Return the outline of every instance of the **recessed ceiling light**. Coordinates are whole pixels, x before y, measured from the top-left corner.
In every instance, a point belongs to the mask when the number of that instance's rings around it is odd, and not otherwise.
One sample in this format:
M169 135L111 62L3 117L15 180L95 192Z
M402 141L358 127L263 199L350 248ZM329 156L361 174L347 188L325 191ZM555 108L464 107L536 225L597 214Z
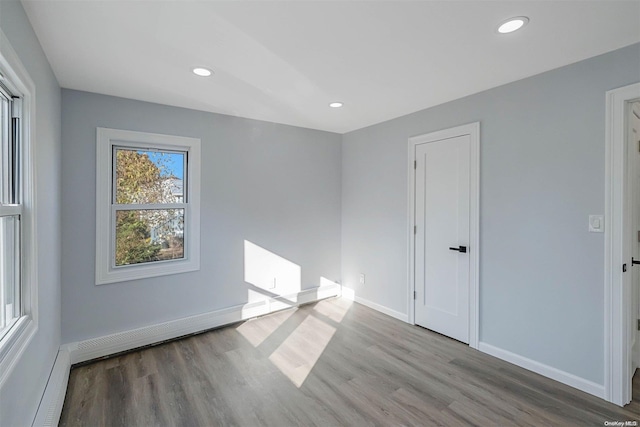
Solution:
M498 32L503 34L510 33L522 28L529 22L529 18L522 16L511 18L498 25Z
M339 108L343 106L343 103L341 102L333 102L328 105L332 108Z
M212 71L206 68L202 67L196 67L192 69L192 72L197 75L202 77L206 77L211 76L212 72Z

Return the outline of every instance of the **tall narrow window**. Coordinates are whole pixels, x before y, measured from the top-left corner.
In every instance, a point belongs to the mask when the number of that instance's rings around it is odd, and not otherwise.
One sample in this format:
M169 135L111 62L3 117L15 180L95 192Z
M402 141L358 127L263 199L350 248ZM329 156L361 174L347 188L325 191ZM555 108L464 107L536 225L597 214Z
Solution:
M96 275L96 283L100 284L197 270L199 266L199 151L200 143L198 139L99 128L97 137L98 147Z
M16 97L6 88L0 85L0 138L2 147L0 153L0 340L8 333L23 313L21 301L21 247L20 242L21 230L20 225L23 212L20 190L21 173L20 160L20 122L21 104L20 99Z
M34 149L33 132L35 113L35 86L21 61L2 31L0 31L0 384L8 377L28 342L34 337L37 330L38 318L37 300L38 288L36 257L36 215L34 177L34 159L32 155Z

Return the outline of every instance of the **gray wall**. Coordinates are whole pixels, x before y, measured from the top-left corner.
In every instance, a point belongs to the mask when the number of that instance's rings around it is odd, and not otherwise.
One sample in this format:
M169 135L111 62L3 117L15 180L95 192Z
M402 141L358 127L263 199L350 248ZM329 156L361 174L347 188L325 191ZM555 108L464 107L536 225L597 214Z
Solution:
M63 204L62 317L63 342L71 342L246 303L251 286L244 282L244 243L245 239L302 267L302 289L319 286L321 277L336 281L340 277L341 167L341 135L335 134L70 90L63 90L62 113L63 152L62 195ZM150 279L95 286L95 186L96 126L202 138L201 244L201 271Z
M0 426L16 426L31 425L55 359L60 343L60 206L61 120L60 113L61 91L19 0L1 0L0 5L0 27L7 37L36 85L36 130L35 141L37 183L36 204L37 208L38 286L39 327L36 334L0 390Z
M480 296L480 337L481 341L598 383L603 384L604 248L603 234L588 233L588 214L604 214L604 171L605 91L640 81L640 45L636 44L604 55L344 135L342 164L343 184L342 280L344 285L355 289L356 295L402 313L408 313L407 139L412 136L476 121L481 121ZM358 273L366 273L366 285L358 284Z

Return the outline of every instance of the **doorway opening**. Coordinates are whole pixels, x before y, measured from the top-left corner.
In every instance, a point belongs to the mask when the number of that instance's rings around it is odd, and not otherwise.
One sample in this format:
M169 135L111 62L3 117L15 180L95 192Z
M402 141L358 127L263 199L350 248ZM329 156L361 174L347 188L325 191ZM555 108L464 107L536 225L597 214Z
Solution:
M634 346L637 342L637 297L637 279L640 273L634 270L640 267L634 263L640 257L638 228L640 220L636 219L640 214L639 200L640 182L636 182L640 163L640 146L636 147L636 142L632 135L630 115L633 111L633 104L640 99L640 83L606 92L606 146L605 181L605 256L604 317L605 399L620 406L626 405L632 399L631 380L636 367L634 360Z
M640 339L639 335L640 329L636 325L640 326L640 269L640 265L634 263L633 261L640 262L640 101L638 100L629 104L627 114L628 120L627 124L628 130L627 134L629 159L629 184L631 195L629 202L631 203L631 227L633 232L637 233L632 239L631 247L632 261L632 269L632 310L631 308L632 335L630 338L630 343L632 358L631 373L632 377L640 365Z

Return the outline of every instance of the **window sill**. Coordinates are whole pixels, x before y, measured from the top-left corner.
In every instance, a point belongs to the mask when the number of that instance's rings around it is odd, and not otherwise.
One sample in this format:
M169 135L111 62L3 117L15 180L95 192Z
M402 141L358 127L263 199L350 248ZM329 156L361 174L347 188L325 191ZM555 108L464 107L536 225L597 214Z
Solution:
M0 388L8 377L22 354L36 332L37 328L36 321L30 316L24 316L19 319L0 341Z
M200 269L199 260L184 260L182 261L173 261L150 263L143 265L136 265L126 266L115 269L111 269L103 273L96 271L96 285L100 285L128 281L155 277L197 271Z

